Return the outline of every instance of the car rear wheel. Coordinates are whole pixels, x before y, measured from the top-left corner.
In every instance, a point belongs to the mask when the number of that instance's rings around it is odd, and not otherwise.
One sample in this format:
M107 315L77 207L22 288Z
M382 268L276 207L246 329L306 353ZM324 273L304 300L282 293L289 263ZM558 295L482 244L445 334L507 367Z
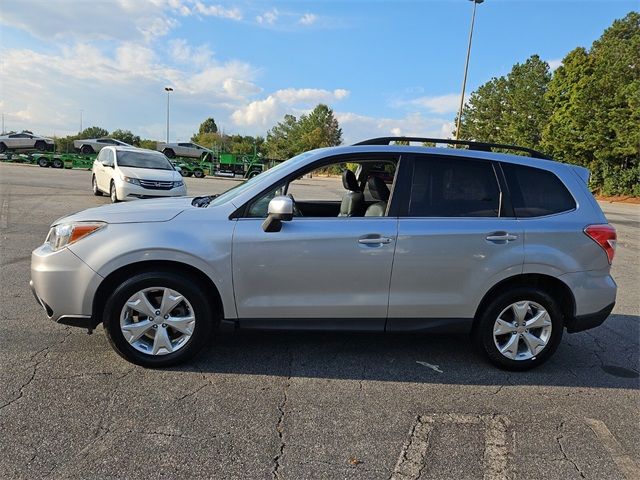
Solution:
M83 145L80 150L82 154L92 154L94 153L94 149L89 145Z
M94 195L97 196L101 196L103 195L102 192L98 189L96 179L94 174L92 177L92 190Z
M119 201L117 197L117 192L115 184L112 180L111 182L110 187L110 195L111 203L116 203Z
M4 143L0 142L0 153L4 153L7 149L6 145Z
M473 332L475 343L491 362L501 368L509 370L529 370L547 361L559 346L563 332L563 317L556 300L543 290L531 287L519 287L504 292L491 301L478 320Z
M212 311L207 299L207 295L197 283L187 275L158 271L138 274L126 280L116 288L106 303L103 319L108 340L119 355L131 362L146 367L165 367L181 363L193 357L210 339L213 329Z
M175 154L174 150L169 148L165 148L163 151L163 153L166 157L171 158L175 158L176 155Z
M35 148L40 151L45 151L46 149L46 143L43 141L40 140L35 142Z

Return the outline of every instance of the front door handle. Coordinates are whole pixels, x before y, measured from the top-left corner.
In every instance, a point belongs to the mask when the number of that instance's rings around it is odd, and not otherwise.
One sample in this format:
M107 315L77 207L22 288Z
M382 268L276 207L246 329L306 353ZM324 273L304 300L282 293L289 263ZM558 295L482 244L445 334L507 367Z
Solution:
M507 232L493 232L486 237L486 240L492 242L507 242L515 240L519 237L516 235L511 234Z
M374 238L362 238L358 239L358 243L366 245L371 245L388 244L392 242L392 239L388 237L378 237Z

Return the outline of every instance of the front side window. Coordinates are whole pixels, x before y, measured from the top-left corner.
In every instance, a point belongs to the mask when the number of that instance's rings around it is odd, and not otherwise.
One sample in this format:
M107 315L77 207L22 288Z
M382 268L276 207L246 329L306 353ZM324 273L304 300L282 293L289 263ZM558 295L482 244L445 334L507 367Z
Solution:
M565 186L557 176L551 172L537 168L520 165L503 163L502 167L506 177L514 210L516 217L534 217L554 214L576 209L575 201Z
M494 169L491 163L485 161L460 159L448 157L442 158L419 158L415 158L411 188L408 215L414 217L498 217L500 213L500 191Z

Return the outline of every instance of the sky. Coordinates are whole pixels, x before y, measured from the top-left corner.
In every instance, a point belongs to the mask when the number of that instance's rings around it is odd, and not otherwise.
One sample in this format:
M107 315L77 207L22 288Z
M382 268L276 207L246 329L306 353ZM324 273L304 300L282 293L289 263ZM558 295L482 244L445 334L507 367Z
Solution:
M449 136L458 107L473 3L468 0L379 1L312 1L104 0L4 0L0 8L0 112L4 114L5 130L30 130L47 136L76 134L80 127L99 126L111 130L125 128L146 139L166 139L167 85L175 89L170 94L170 141L188 141L204 118L214 117L220 129L229 134L263 135L287 114L301 115L323 102L333 108L343 130L344 144L383 135ZM536 53L555 69L568 52L579 45L588 48L614 20L640 8L640 0L488 0L478 5L467 85L467 94L495 76L507 74L513 65Z

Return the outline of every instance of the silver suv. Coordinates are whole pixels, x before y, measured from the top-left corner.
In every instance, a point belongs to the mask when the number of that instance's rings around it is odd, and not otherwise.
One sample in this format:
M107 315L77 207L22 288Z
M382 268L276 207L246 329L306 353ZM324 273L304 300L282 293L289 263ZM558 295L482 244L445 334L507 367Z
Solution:
M480 351L500 368L528 370L548 359L559 345L564 329L572 333L601 325L613 308L617 286L609 273L617 235L587 188L588 170L540 158L543 154L519 147L463 142L469 149L389 145L414 138L382 138L351 146L321 149L303 153L217 196L149 200L92 208L55 221L43 245L33 252L31 269L33 293L52 321L92 329L102 322L113 349L129 361L149 367L169 366L189 359L205 345L214 333L225 328L373 331L386 332L468 331ZM523 150L528 156L493 152L506 149Z

